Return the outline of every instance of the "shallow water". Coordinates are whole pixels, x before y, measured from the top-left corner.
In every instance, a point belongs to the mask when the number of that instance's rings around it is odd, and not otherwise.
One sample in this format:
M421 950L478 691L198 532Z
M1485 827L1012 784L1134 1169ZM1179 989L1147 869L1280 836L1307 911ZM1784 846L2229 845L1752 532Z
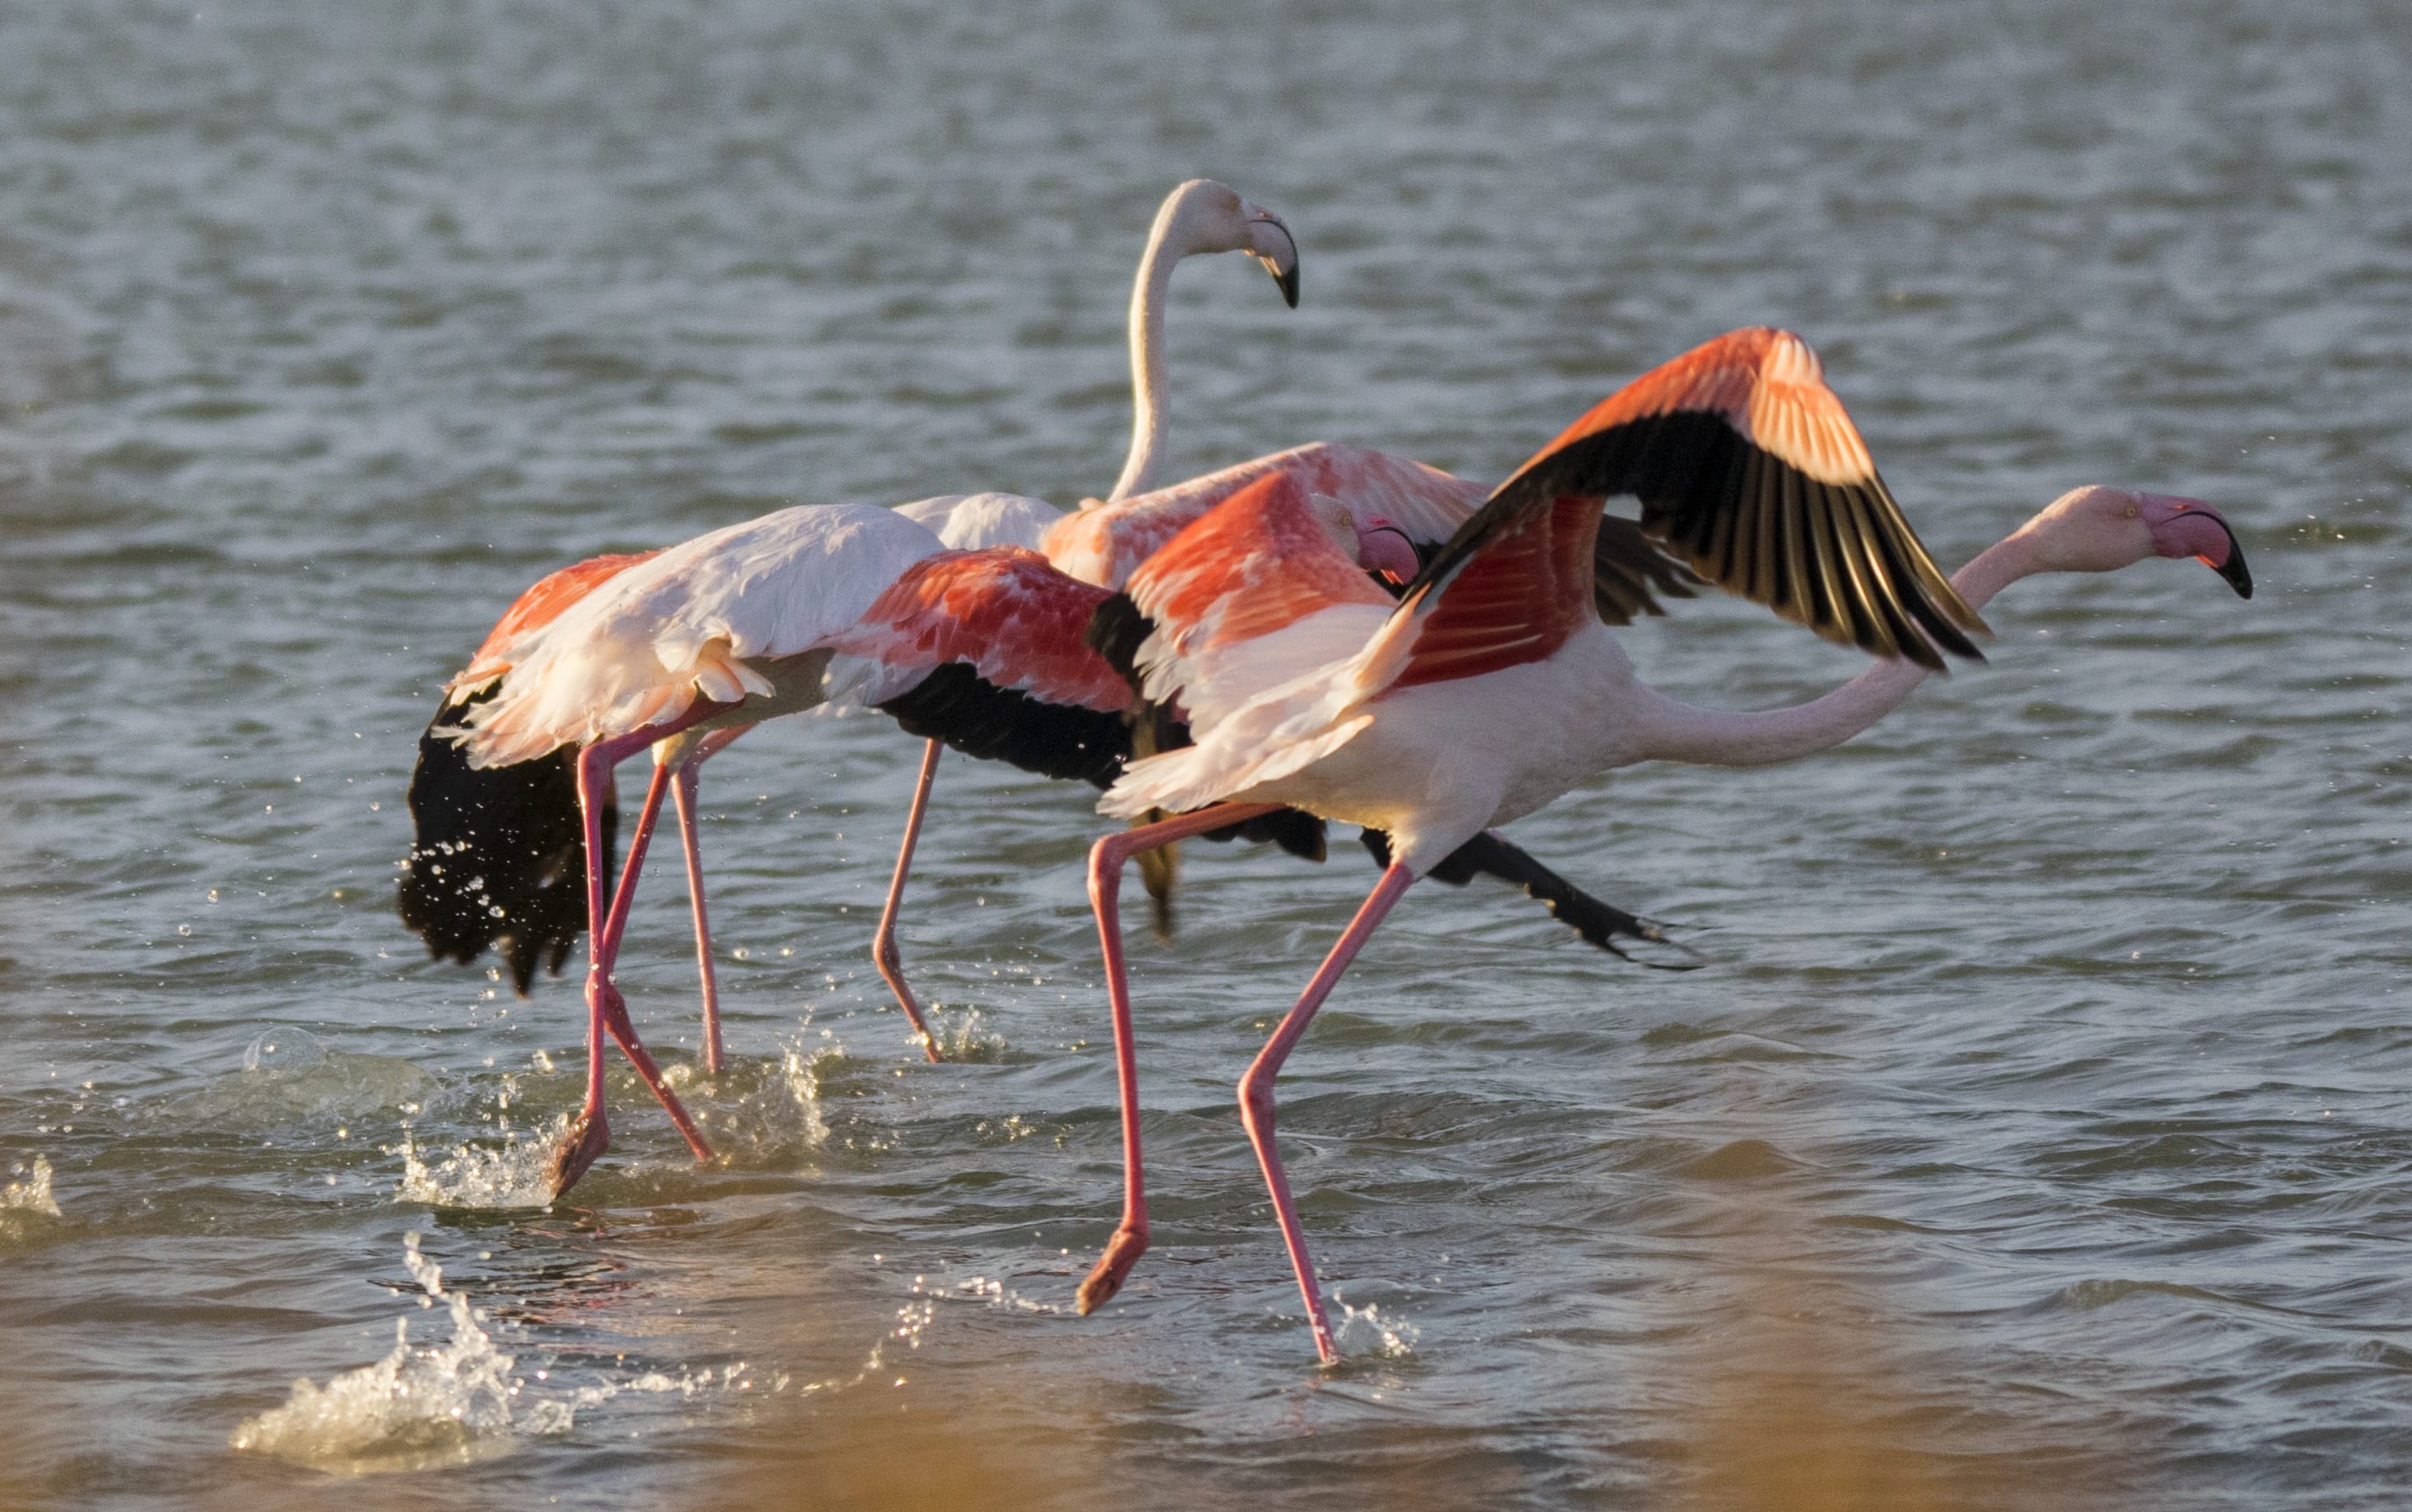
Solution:
M2412 476L2412 25L2383 4L1891 7L1862 0L1605 7L1028 6L997 15L748 2L717 7L448 4L394 15L269 3L21 7L0 22L0 679L10 710L0 837L0 995L17 1048L0 1079L0 1419L14 1505L1907 1505L2339 1506L2394 1495L2412 1464L2412 1022L2403 503ZM1076 858L1096 828L1081 793L951 760L905 931L955 1058L919 1064L864 956L915 753L874 720L792 721L743 741L705 785L733 1069L694 1073L692 976L674 867L649 880L621 980L728 1158L703 1170L616 1070L614 1150L562 1208L528 1207L537 1150L581 1080L576 994L426 963L390 906L408 762L434 690L525 582L584 554L654 545L788 503L1014 488L1068 503L1111 480L1127 423L1119 328L1128 270L1157 197L1204 171L1286 213L1304 248L1305 305L1293 315L1236 258L1184 268L1172 312L1176 461L1185 473L1323 435L1494 477L1621 380L1724 328L1767 319L1809 334L1929 544L1956 563L2075 482L2119 481L2213 498L2239 526L2261 585L2250 605L2187 563L2021 585L1993 608L1994 655L1829 757L1765 773L1634 770L1519 825L1518 838L1611 900L1672 922L1713 963L1678 976L1608 961L1499 890L1413 894L1289 1064L1281 1128L1318 1260L1349 1311L1343 1368L1319 1373L1231 1102L1231 1081L1374 873L1345 845L1323 869L1219 849L1193 857L1178 944L1135 945L1156 1247L1110 1310L1076 1320L1070 1294L1117 1211L1112 1062ZM1741 605L1699 604L1629 637L1650 676L1701 698L1764 707L1830 685L1855 659Z

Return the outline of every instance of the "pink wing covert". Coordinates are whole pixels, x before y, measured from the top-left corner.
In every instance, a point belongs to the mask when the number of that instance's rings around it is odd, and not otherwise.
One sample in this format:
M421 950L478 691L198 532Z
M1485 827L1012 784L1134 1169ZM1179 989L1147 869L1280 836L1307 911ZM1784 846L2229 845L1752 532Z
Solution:
M595 589L624 571L658 554L658 550L635 553L602 555L553 572L528 588L506 610L473 656L468 667L447 684L448 694L455 699L472 693L508 670L511 664L501 657L501 651L522 634L544 626Z
M1181 657L1262 638L1324 609L1345 604L1390 607L1391 597L1373 583L1315 510L1306 489L1290 473L1274 472L1262 477L1183 529L1131 576L1126 590L1169 653Z
M943 553L919 561L883 593L857 626L831 641L834 652L876 662L891 671L921 671L954 663L968 664L985 682L1049 702L1107 712L1121 711L1129 701L1129 688L1082 639L1090 618L1110 593L1058 573L1039 553L1018 546Z
M1116 504L1092 506L1066 515L1051 527L1040 547L1060 569L1082 580L1118 588L1146 561L1182 531L1243 491L1271 477L1285 477L1306 492L1333 498L1360 518L1378 515L1395 523L1414 541L1429 545L1446 541L1485 498L1489 490L1424 464L1367 448L1331 443L1314 443L1250 461Z

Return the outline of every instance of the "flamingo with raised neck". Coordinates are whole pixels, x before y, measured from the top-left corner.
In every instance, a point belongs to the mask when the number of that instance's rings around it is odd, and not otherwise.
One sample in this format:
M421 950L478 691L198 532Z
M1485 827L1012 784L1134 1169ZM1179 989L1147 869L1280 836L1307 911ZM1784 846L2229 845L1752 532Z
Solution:
M400 913L435 957L470 964L491 945L503 953L515 991L524 997L540 964L558 974L588 917L575 755L568 748L507 767L472 768L454 736L471 717L476 701L495 697L511 671L509 647L653 553L595 558L545 577L510 604L465 669L449 682L436 714L423 734L407 795L416 834L399 886ZM1296 244L1284 222L1216 181L1197 178L1176 186L1159 206L1129 301L1135 429L1115 497L1152 476L1167 431L1162 322L1173 268L1188 256L1238 250L1263 264L1294 307L1300 284ZM703 762L743 732L735 728L654 746L655 759L674 766L673 793L690 891L703 1005L702 1058L708 1070L720 1070L723 1052L697 824L697 780ZM1060 511L1027 496L990 492L924 499L896 510L936 533L931 548L1036 543ZM892 902L876 955L926 1050L934 1048L894 960ZM603 851L610 854L612 821L607 805Z

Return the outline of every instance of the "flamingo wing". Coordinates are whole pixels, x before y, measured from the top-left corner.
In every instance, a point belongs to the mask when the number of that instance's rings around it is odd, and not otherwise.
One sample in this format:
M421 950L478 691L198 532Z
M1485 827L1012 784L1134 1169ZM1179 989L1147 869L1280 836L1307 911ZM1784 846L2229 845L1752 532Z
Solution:
M1655 613L1647 589L1681 566L1841 643L1940 670L1944 653L1982 660L1967 633L1986 626L1950 586L1899 510L1810 347L1790 332L1755 327L1720 337L1633 381L1577 421L1503 484L1408 588L1382 669L1403 684L1466 676L1548 655L1571 634L1613 568L1631 607ZM1603 521L1600 502L1625 492L1642 500L1640 523Z
M979 550L945 552L915 564L874 603L857 625L832 640L831 699L874 706L895 718L908 733L941 741L974 756L1001 760L1051 777L1107 784L1128 756L1131 738L1122 713L1130 697L1122 678L1084 643L1084 630L1108 591L1066 578L1032 550L1007 546Z
M540 962L557 975L585 925L585 856L575 786L575 752L561 750L507 768L475 770L451 734L464 727L472 710L499 693L498 683L512 668L502 650L520 637L549 624L603 583L655 553L602 555L550 574L508 606L465 669L447 684L445 698L419 742L419 753L405 795L415 839L402 868L396 902L403 920L427 943L434 957L469 964L491 944L506 959L516 992L525 997ZM607 858L616 825L616 808L607 805L601 817Z
M1292 474L1270 471L1183 529L1131 576L1125 593L1146 632L1133 643L1130 658L1143 697L1157 702L1184 701L1194 723L1211 727L1219 711L1354 653L1394 601L1360 569L1341 534L1347 529L1333 500L1312 496Z
M731 704L773 689L757 666L818 650L853 624L908 565L942 548L928 529L885 507L836 505L790 508L693 538L614 575L542 626L519 634L497 653L514 665L499 695L472 712L462 740L475 766L509 765L566 744L582 744L676 718L699 696Z
M1058 573L1034 550L1007 546L944 552L915 563L876 599L857 624L831 641L840 655L868 661L906 681L945 665L963 664L994 685L1057 703L1118 713L1129 700L1127 687L1081 639L1088 622L1109 592Z
M1082 580L1115 588L1180 533L1243 490L1272 476L1285 476L1311 495L1328 496L1360 517L1382 516L1418 543L1434 547L1448 540L1487 495L1487 489L1416 462L1362 448L1318 442L1261 457L1114 504L1093 506L1062 517L1050 528L1039 547L1059 568Z
M1125 595L1108 601L1091 625L1092 641L1127 670L1145 703L1170 708L1184 718L1198 743L1135 761L1101 805L1102 812L1128 815L1153 808L1183 810L1298 770L1344 744L1370 723L1347 668L1390 616L1393 600L1362 571L1341 537L1347 529L1333 500L1314 498L1290 476L1273 472L1186 527L1132 576Z
M658 554L650 552L601 555L558 570L538 580L508 606L463 671L446 684L448 702L459 702L489 685L511 666L503 650L521 636L548 624L608 580Z

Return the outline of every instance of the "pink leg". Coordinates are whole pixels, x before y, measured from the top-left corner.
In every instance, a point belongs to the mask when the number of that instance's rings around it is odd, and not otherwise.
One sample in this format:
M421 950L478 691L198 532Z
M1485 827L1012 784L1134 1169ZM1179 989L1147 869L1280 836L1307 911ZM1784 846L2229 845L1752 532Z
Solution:
M715 1076L722 1070L723 1053L718 998L713 959L696 815L698 774L694 760L680 768L673 789L689 887L702 1001L702 1052L706 1072Z
M1320 1360L1328 1365L1337 1358L1331 1332L1274 1138L1275 1109L1274 1080L1282 1064L1339 977L1415 877L1401 865L1389 867L1302 994L1238 1084L1241 1112L1274 1203L1287 1250L1307 1310Z
M710 1161L714 1154L640 1041L625 1007L625 1000L613 986L607 1000L606 1027L668 1112L699 1161ZM674 776L669 769L655 766L633 836L608 921L609 942L606 973L615 966L640 868L658 817L664 795Z
M724 707L700 700L684 715L668 725L597 742L580 752L577 777L587 853L590 960L584 993L588 1007L588 1080L585 1102L552 1159L547 1186L555 1198L567 1190L610 1145L603 1096L603 1040L607 1033L616 1039L665 1104L702 1160L711 1154L636 1038L622 998L610 978L633 893L634 879L659 804L662 784L658 770L619 886L607 906L602 871L592 860L602 854L600 815L609 795L611 770L623 759Z
M1086 1315L1116 1294L1131 1268L1147 1248L1148 1231L1140 1146L1135 1050L1118 907L1119 890L1125 866L1134 854L1274 810L1273 804L1225 804L1102 837L1092 848L1088 887L1098 924L1114 1035L1125 1174L1125 1211L1120 1225L1076 1295L1079 1314Z
M705 1070L715 1076L722 1070L723 1047L697 823L698 758L680 767L672 792L679 819L690 896L702 998L702 1049Z
M750 726L713 730L699 738L679 766L673 798L679 820L690 896L702 998L702 1056L706 1072L716 1076L723 1069L724 1052L715 975L713 962L699 845L697 797L700 766L743 734Z
M943 748L941 741L933 738L927 744L891 882L875 938L875 963L909 1021L916 1038L930 1062L942 1060L934 1038L926 1028L920 1006L904 976L894 930L917 841L925 817L927 802Z

